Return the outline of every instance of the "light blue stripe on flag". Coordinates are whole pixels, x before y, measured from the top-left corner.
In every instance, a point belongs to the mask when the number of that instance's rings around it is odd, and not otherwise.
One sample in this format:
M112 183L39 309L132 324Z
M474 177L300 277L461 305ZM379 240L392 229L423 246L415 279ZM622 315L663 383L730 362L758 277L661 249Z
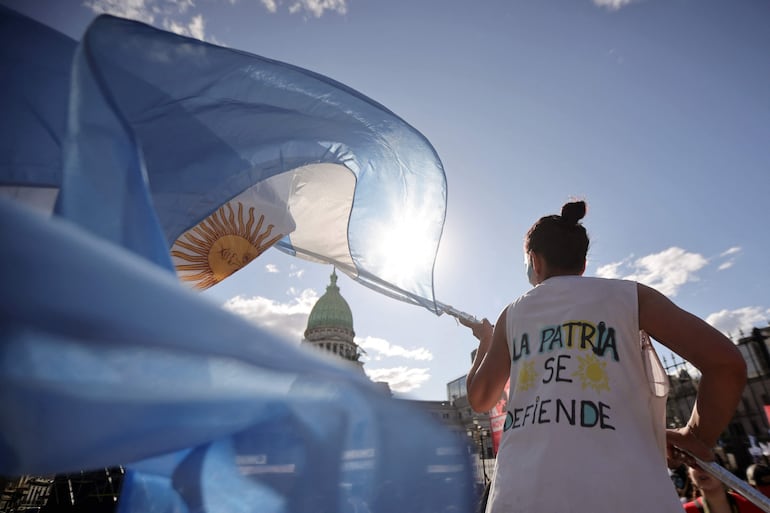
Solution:
M133 513L152 511L256 511L297 512L342 511L349 500L364 500L373 512L469 510L472 497L469 457L461 440L415 407L387 396L365 376L275 337L179 286L174 277L136 255L95 236L65 220L43 218L19 204L0 201L0 227L0 280L4 285L0 290L0 395L6 414L0 417L0 475L66 472L123 464L131 469L120 502L121 511Z

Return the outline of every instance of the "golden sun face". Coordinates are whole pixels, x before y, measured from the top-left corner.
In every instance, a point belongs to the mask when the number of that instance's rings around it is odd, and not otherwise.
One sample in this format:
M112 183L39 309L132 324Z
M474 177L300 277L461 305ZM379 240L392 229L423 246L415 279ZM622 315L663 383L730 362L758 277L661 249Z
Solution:
M230 202L221 207L197 225L186 232L173 244L171 252L180 280L193 282L194 287L202 290L210 287L221 281L246 265L283 237L281 233L271 236L274 225L269 223L263 232L264 215L260 215L255 227L255 207L248 208L248 220L244 220L244 211L242 202L237 202L237 217Z
M573 375L579 377L583 389L590 387L597 391L606 390L610 390L608 377L606 371L606 362L599 360L594 354L590 353L584 357L578 356L579 364L579 368Z
M537 378L537 374L534 368L534 362L524 362L522 367L519 371L516 385L516 389L521 391L525 391L534 386L535 382Z

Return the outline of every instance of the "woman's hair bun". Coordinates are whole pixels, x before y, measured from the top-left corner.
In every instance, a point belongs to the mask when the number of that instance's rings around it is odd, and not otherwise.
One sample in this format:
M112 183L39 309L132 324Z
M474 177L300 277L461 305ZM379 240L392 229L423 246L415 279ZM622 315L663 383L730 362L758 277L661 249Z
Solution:
M564 221L571 225L577 224L586 214L586 209L587 209L585 201L581 201L571 202L564 204L561 210L561 216Z

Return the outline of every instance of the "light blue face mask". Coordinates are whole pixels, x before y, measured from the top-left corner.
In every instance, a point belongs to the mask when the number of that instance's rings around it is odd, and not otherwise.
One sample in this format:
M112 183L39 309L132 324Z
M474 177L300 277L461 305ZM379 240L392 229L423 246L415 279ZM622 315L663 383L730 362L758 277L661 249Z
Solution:
M527 267L526 271L528 280L530 284L534 287L537 285L536 277L534 273L534 269L532 257L528 256L526 265Z

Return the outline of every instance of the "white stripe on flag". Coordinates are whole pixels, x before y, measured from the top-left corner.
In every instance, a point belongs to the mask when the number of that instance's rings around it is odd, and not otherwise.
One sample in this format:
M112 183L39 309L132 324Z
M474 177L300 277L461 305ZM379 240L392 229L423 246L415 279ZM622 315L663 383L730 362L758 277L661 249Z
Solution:
M323 163L304 166L294 171L292 191L289 201L289 210L296 223L296 230L290 234L290 240L293 247L324 256L343 265L348 273L356 268L351 257L348 241L348 224L353 201L356 183L355 175L347 167L336 164ZM309 261L324 262L301 252L296 255Z

